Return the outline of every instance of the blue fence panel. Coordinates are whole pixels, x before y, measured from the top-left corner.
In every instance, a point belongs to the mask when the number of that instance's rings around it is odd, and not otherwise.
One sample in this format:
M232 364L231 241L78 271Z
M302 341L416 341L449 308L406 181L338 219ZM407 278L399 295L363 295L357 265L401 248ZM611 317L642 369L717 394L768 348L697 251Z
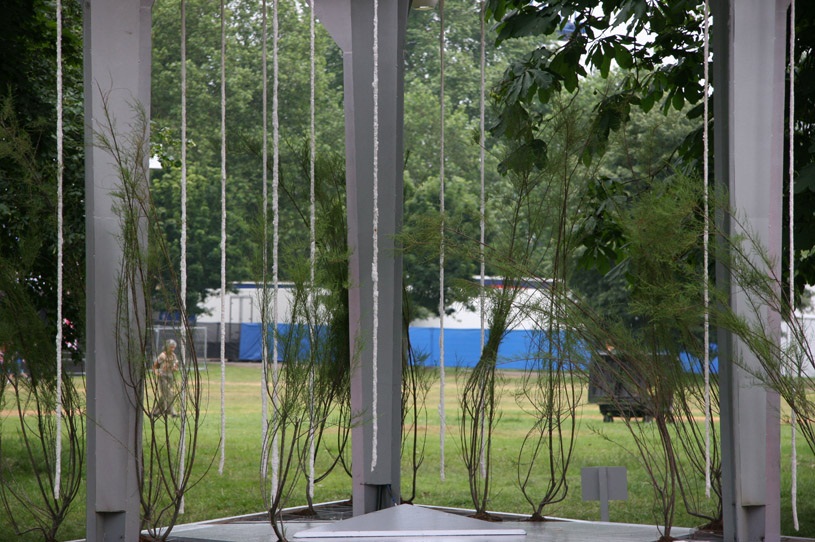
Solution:
M498 357L498 367L505 369L525 369L540 365L540 357L550 349L549 341L545 333L531 330L510 330L506 335L499 348ZM480 358L480 329L445 329L445 365L449 367L474 367ZM440 329L427 327L410 327L409 334L413 350L426 366L438 366L440 358L439 341ZM261 324L255 323L241 324L239 360L261 361ZM680 357L682 365L687 372L702 373L702 361L684 352ZM586 348L577 345L570 354L576 358L571 362L585 366L591 356ZM715 356L716 347L712 344L711 372L718 373L718 360ZM301 339L301 354L308 354L308 336L304 333ZM278 324L278 332L282 337L290 331L290 324ZM278 353L279 361L283 361L283 347L279 344ZM485 341L489 336L489 330L486 330ZM268 343L271 351L271 336Z
M245 361L260 361L262 358L261 323L246 323L241 324L239 354L239 359ZM302 359L309 355L310 343L308 329L304 326L293 327L287 323L277 323L278 336L282 339L278 342L278 361L284 361L287 346L286 339L299 340L299 350L297 354ZM273 351L271 324L267 340L270 356ZM319 328L316 333L321 334L325 332L325 328ZM298 336L290 338L290 334L296 332Z
M245 323L240 326L239 360L257 361L262 359L262 348L261 323Z
M691 373L700 374L704 373L704 361L697 358L683 351L680 355L680 361L684 370ZM717 347L715 344L711 344L710 349L710 372L713 374L718 374L718 366Z
M512 330L507 333L499 347L498 358L498 367L509 369L524 369L536 363L540 353L548 350L549 344L544 333L531 330ZM481 355L480 343L480 329L447 329L445 333L445 365L456 367L474 367ZM424 364L430 366L438 366L440 357L438 340L439 342L439 328L411 327L410 332L411 343L417 355L425 357ZM489 330L486 330L485 341L489 336Z

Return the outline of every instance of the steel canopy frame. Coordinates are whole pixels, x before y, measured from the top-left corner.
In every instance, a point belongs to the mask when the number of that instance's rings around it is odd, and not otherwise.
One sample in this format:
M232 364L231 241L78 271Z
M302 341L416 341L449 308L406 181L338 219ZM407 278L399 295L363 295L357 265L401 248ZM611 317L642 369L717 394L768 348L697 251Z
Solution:
M403 47L409 0L379 0L380 22L380 218L380 293L379 404L372 408L371 300L372 208L372 22L373 0L313 0L318 16L344 52L349 243L351 251L351 345L357 359L352 372L352 408L361 418L353 429L354 511L356 516L390 506L399 500L401 359L401 259L393 241L401 225L402 201ZM116 241L120 225L111 207L116 176L108 158L94 144L93 128L102 117L99 89L114 88L107 105L121 127L133 118L133 101L150 108L150 41L152 0L85 0L84 26L86 131L88 442L87 541L136 540L139 534L139 501L135 473L136 428L141 422L116 365L114 330L115 280L121 249ZM715 80L728 82L716 95L716 178L729 188L733 207L745 210L771 254L780 255L781 233L785 16L789 0L714 0ZM758 364L745 347L728 336L720 336L725 540L780 540L779 396L765 390L731 360L741 358L752 368ZM372 470L371 414L378 415L377 464ZM743 293L731 292L731 304L738 312L744 305ZM767 319L780 326L780 316L768 312ZM719 280L727 278L720 267Z

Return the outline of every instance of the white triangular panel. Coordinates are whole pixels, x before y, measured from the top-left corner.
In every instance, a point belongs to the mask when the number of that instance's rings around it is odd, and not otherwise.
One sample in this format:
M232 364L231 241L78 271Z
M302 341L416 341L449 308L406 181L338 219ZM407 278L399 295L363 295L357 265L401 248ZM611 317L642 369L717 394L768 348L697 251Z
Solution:
M386 509L296 533L293 538L304 539L355 538L409 538L463 537L525 536L526 532L521 529L504 528L499 524L411 505L400 505Z

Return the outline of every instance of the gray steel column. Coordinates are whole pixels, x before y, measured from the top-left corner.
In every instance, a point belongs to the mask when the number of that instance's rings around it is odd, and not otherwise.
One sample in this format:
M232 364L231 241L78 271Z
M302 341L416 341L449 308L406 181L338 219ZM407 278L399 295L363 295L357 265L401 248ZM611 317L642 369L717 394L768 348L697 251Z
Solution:
M715 180L729 189L730 205L747 221L775 262L781 262L784 104L784 85L787 0L728 0L713 3L714 37L714 82L718 83L715 100ZM765 389L754 375L761 371L760 363L741 341L720 329L718 339L720 367L724 534L727 541L776 541L780 539L780 427L778 395ZM744 317L755 319L746 294L732 285L725 269L720 265L716 272L720 284L729 289L731 307ZM767 306L761 316L780 337L780 316ZM720 226L732 234L739 234L736 222L719 215ZM780 264L776 263L775 274L780 277Z
M378 44L379 158L378 167L379 207L378 248L379 303L377 404L373 406L373 356L372 341L373 319L372 259L373 251L373 56L374 0L313 0L317 16L343 51L346 127L346 171L350 266L350 329L351 351L354 357L351 376L352 410L358 416L352 430L354 516L391 506L400 500L401 384L402 341L401 320L402 259L394 244L394 236L401 228L403 193L403 53L409 0L378 0L379 39ZM372 469L374 412L378 426L376 466Z
M110 155L94 145L94 132L105 125L101 92L108 92L108 108L117 124L117 132L125 135L134 119L133 103L139 102L150 112L151 15L152 0L85 0L84 5L84 72L86 168L87 338L87 537L87 541L135 541L139 538L140 512L135 462L138 443L136 439L139 413L121 377L116 355L115 333L117 278L122 251L118 238L119 221L112 209L111 191L117 188L118 181Z

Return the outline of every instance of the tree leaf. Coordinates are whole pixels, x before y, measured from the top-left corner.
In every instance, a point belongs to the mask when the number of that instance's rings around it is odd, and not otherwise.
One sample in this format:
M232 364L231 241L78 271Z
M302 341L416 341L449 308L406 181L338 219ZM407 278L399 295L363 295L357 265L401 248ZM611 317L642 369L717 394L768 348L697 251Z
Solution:
M652 109L655 103L656 99L656 94L652 92L651 93L647 93L640 98L639 104L642 110L647 113Z
M620 68L625 69L631 69L634 64L633 57L631 53L626 46L621 43L617 43L615 46L615 59Z
M671 102L673 106L676 110L681 111L684 106L685 101L683 95L678 91L673 94Z
M511 152L498 166L498 170L502 175L506 175L509 171L524 172L529 171L534 168L541 169L545 167L548 159L548 148L546 143L539 139L535 139L523 144Z
M611 52L604 47L604 50L601 63L600 70L601 76L607 79L610 72L612 58L613 58L612 54L608 53Z
M504 108L501 112L495 125L492 126L490 131L496 137L507 136L511 138L518 138L527 139L531 137L531 129L529 125L529 115L525 108L519 103L515 103Z
M800 170L795 180L795 188L794 192L797 194L807 191L815 192L815 163L809 163Z
M560 22L560 14L545 7L544 9L533 12L527 11L517 12L509 17L505 18L503 23L499 27L498 37L495 42L500 43L508 39L539 35L549 35L555 32Z

